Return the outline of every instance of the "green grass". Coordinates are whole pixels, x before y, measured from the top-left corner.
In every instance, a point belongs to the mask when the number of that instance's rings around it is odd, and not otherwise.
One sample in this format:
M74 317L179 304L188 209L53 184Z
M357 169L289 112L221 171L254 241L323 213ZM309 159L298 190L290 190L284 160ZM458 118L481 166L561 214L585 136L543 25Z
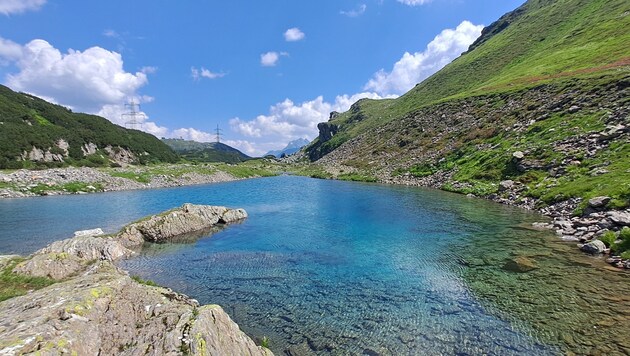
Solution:
M377 182L376 178L372 176L359 173L345 173L337 176L337 179L346 181L365 182Z
M270 161L263 159L255 159L236 164L220 164L216 165L217 169L230 174L237 178L266 177L274 176L278 175L278 166Z
M74 193L81 192L96 192L104 190L102 184L98 183L72 182L61 185L53 185L39 184L29 189L33 193L41 195L47 192L54 191L62 191Z
M55 283L55 281L51 279L43 277L34 277L17 274L12 271L16 265L25 260L22 258L16 258L9 262L0 272L0 302L17 296L25 295L28 291L40 289Z
M116 177L128 179L136 181L140 183L149 183L151 180L152 174L151 174L144 172L138 173L131 171L113 171L108 173L112 176Z
M137 275L135 275L131 276L131 278L138 283L141 284L154 287L161 287L160 285L151 280L142 279L141 277Z

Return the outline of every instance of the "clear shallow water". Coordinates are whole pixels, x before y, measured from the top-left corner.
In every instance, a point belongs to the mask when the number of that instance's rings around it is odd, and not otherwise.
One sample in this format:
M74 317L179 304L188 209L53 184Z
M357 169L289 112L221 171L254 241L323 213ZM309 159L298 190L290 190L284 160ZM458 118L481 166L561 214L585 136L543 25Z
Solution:
M252 338L270 337L273 352L352 354L556 354L562 350L623 352L630 307L627 275L607 272L590 266L601 262L583 257L548 234L521 228L541 217L520 210L442 192L420 189L317 180L298 177L278 177L212 185L158 190L0 201L0 253L27 253L80 229L102 227L112 232L132 220L189 202L244 207L251 216L244 223L231 226L212 236L188 244L148 245L142 255L119 263L127 270L189 295L204 303L220 304ZM526 274L507 272L502 267L507 259L515 255L528 256L541 267ZM613 325L596 323L613 318ZM592 345L582 343L584 334Z

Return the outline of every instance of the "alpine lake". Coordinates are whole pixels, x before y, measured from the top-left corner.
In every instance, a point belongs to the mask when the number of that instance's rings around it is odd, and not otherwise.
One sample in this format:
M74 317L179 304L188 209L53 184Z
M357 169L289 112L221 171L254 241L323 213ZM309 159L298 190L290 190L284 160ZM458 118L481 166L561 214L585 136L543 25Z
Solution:
M183 239L164 244L147 245L139 255L117 263L121 268L208 304L220 304L248 335L259 342L264 336L275 355L331 354L336 355L461 355L630 354L630 273L610 270L601 257L584 256L573 244L561 241L553 232L532 230L530 223L546 219L535 213L474 198L427 189L282 176L225 183L163 189L34 198L0 200L0 254L28 254L54 241L72 236L73 231L100 227L113 233L129 222L187 203L217 205L246 209L250 218L212 234ZM528 261L532 270L520 273L513 268L515 258Z

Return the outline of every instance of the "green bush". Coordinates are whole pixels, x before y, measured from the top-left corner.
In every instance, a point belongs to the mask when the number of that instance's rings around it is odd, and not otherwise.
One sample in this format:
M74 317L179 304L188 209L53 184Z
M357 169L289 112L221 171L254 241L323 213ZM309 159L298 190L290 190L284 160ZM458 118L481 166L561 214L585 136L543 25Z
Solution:
M621 241L617 243L616 243L611 247L611 251L612 251L617 254L622 254L627 251L630 251L630 228L626 227L624 227L620 232L618 237Z
M612 246L615 242L617 238L616 234L612 231L606 231L599 239L608 247L612 247Z

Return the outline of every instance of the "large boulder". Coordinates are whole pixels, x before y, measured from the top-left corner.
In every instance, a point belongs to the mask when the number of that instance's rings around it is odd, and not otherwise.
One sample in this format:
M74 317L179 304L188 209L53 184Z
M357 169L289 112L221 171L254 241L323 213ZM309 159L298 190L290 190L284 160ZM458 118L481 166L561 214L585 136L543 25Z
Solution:
M606 249L606 245L602 241L598 240L594 240L590 242L582 245L580 248L583 251L592 254L600 254L604 253Z
M231 209L221 206L211 206L201 205L185 204L181 207L158 215L151 216L150 218L131 224L124 228L118 236L124 241L123 244L130 246L136 244L140 244L144 241L158 243L166 242L177 236L188 234L206 229L218 224L232 223L247 217L247 213L242 209Z
M113 261L122 257L131 256L134 252L126 247L119 241L111 237L103 237L81 236L55 242L44 248L39 250L29 259L19 264L15 267L14 272L32 276L49 277L57 280L66 278L84 269L86 265L96 260L106 260Z
M607 214L611 221L618 225L623 226L630 226L630 212L626 211L611 211L607 213Z
M201 355L271 355L270 351L255 345L219 306L199 307L196 301L165 288L148 286L137 282L108 262L102 261L95 264L86 272L69 280L0 303L0 340L11 341L7 343L0 342L0 354L21 354L40 353L48 355L61 354L96 355L178 355L182 354Z
M600 196L589 199L588 204L589 207L597 209L603 208L610 202L611 198L607 196Z

